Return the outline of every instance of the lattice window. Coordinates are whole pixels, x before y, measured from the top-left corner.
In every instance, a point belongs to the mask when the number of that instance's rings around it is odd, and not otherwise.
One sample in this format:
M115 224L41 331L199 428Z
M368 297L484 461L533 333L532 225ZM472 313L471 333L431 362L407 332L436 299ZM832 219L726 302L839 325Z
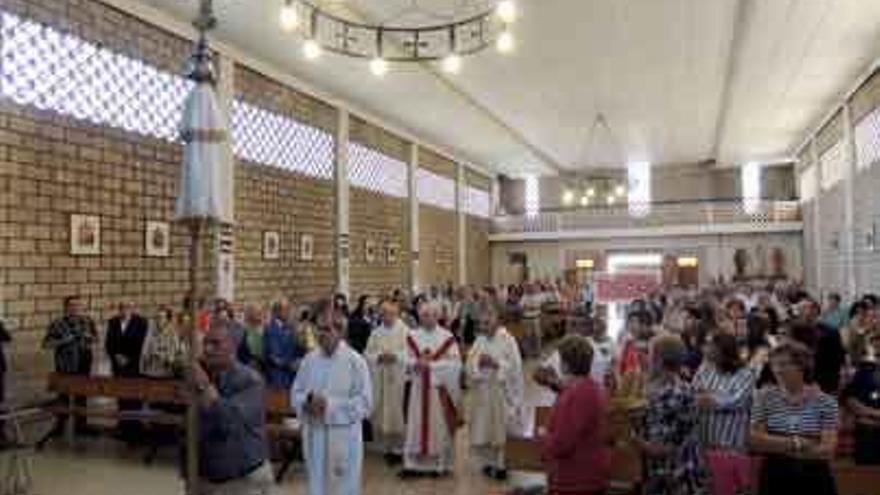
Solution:
M818 192L817 167L813 165L810 165L799 174L799 184L800 198L802 202L806 202L815 198Z
M861 170L869 168L874 164L880 161L880 108L876 108L856 124L854 133L857 155L857 169Z
M538 179L535 175L528 175L525 179L525 210L527 216L536 216L540 209L540 195Z
M183 77L157 69L141 61L113 52L96 44L47 26L5 12L0 15L0 75L2 79L0 95L22 105L30 105L98 124L168 140L177 140L184 103L193 83Z
M391 196L401 198L408 198L408 166L404 162L355 142L350 142L348 147L349 161L349 176L350 186L359 187Z
M628 208L631 216L640 217L646 216L651 211L651 164L647 162L630 162L628 166Z
M309 176L330 180L333 176L334 162L334 137L327 131L303 124L290 117L269 111L239 100L234 100L232 107L231 129L234 154L239 157L253 162L299 172Z
M820 156L821 178L821 186L822 190L826 190L832 188L841 180L844 164L843 141L839 141L827 150Z
M467 186L466 189L464 210L470 215L485 218L490 218L490 196L488 192L474 187Z
M417 171L417 194L420 202L446 209L455 211L455 183L452 179L436 174L420 167Z

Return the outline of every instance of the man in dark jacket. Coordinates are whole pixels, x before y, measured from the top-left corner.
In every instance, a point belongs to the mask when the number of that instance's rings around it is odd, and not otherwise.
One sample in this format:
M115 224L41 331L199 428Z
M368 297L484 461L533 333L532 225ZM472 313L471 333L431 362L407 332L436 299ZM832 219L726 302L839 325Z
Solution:
M119 314L108 321L105 342L105 349L111 361L111 366L114 377L137 377L140 373L140 362L142 350L148 327L146 319L139 315L136 311L135 305L131 302L124 302L119 305ZM139 421L119 420L119 434L126 442L133 443L138 437L140 426ZM126 400L119 400L118 407L120 412L139 410L142 405L140 401Z

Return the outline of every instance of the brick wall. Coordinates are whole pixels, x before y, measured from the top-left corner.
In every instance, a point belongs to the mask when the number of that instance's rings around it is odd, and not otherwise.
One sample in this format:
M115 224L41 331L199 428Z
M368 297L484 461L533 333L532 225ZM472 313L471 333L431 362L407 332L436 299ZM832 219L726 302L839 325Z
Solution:
M491 269L491 254L488 239L490 222L489 219L466 215L466 283L482 287L490 283Z
M419 243L420 249L419 268L420 274L419 279L422 287L444 283L448 281L457 281L458 232L456 212L432 206L425 203L419 203ZM436 174L456 180L455 163L440 155L426 149L419 149L419 166Z
M334 244L335 202L333 181L310 177L297 172L239 160L236 169L235 290L237 300L265 303L284 295L300 303L331 294L335 286L335 249ZM236 68L235 87L236 96L253 105L332 133L335 128L336 111L330 106L241 66ZM280 258L264 259L262 247L263 236L268 230L280 233ZM314 255L311 261L301 259L300 242L302 235L312 235L314 242Z
M149 315L159 303L181 304L187 285L188 238L181 226L172 226L171 255L165 258L145 257L145 224L147 220L172 221L180 158L180 145L88 124L78 120L1 101L0 106L0 310L0 314L12 330L14 341L9 352L12 371L8 380L14 396L43 389L41 383L51 365L51 354L42 351L39 344L50 320L61 315L64 295L82 294L99 326L113 314L113 306L122 299L134 301ZM188 43L97 3L68 0L30 0L26 2L0 0L2 9L60 27L86 39L103 41L109 48L138 57L165 70L178 70L190 48ZM70 214L99 215L101 223L101 256L74 256L69 254ZM207 255L201 275L203 289L211 293L213 266ZM210 237L206 236L203 252L212 245Z

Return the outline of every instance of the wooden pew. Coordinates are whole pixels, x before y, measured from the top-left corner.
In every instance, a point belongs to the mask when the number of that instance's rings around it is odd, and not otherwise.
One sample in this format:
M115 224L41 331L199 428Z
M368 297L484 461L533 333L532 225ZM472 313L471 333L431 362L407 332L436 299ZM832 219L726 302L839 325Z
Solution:
M143 378L125 378L73 375L54 373L49 375L48 386L50 391L67 395L69 401L65 404L55 403L44 408L48 413L68 415L68 423L66 431L67 441L72 444L74 440L74 418L78 416L106 418L116 420L122 419L139 421L148 428L154 425L184 426L184 419L182 415L151 408L148 406L160 404L184 407L188 404L180 390L186 384L179 380L158 380ZM289 396L287 390L268 389L266 395L267 434L272 442L291 442L299 439L300 433L299 428L291 426L289 419L294 418L295 414L289 403ZM119 412L116 407L79 407L74 404L75 396L88 397L100 397L117 399L142 401L147 407L143 411ZM155 456L158 445L150 443L150 450L145 459L149 463ZM281 475L291 463L292 458L288 456L282 459Z

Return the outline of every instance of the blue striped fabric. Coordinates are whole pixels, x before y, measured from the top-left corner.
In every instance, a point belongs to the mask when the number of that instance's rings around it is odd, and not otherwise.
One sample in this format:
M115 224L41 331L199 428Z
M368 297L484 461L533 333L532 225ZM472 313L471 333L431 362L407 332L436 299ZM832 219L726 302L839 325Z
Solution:
M746 449L748 438L749 418L756 377L753 367L744 366L732 373L724 373L711 363L706 362L698 370L693 381L694 387L701 392L711 393L716 405L710 409L701 409L699 429L701 443L705 446L739 449Z
M758 393L753 407L751 420L753 424L765 423L769 433L773 434L818 437L823 430L836 429L838 425L838 404L834 398L822 392L809 392L801 404L796 404L789 401L779 386L769 386Z

